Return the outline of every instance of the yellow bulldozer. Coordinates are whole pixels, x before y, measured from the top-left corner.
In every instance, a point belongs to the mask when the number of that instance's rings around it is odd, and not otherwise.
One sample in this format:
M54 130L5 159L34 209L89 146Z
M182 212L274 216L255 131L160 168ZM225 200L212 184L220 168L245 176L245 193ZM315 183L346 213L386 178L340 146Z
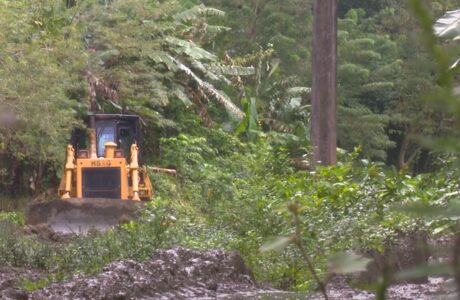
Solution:
M76 129L73 134L71 143L67 146L67 152L64 172L58 190L58 195L60 199L47 202L33 203L28 206L26 212L26 222L30 225L45 224L57 232L66 233L86 233L91 229L102 230L116 225L121 222L133 219L137 216L141 202L150 200L152 196L152 186L146 168L143 164L142 145L139 122L139 117L135 115L111 114L94 114L89 117L89 130Z

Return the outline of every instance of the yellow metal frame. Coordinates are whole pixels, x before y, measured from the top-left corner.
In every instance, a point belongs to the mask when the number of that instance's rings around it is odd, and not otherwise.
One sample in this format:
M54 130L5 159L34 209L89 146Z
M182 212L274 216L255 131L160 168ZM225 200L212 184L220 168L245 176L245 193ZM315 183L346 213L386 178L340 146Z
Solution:
M139 196L141 200L147 200L151 199L153 192L152 194L153 189L147 170L145 167L143 167L139 169L140 176L143 176L144 180L144 182L139 184Z
M76 198L83 198L83 190L82 173L83 169L93 169L116 168L120 168L121 182L120 180L121 188L121 199L125 200L130 199L128 192L128 172L126 166L126 160L123 158L102 158L98 159L77 159L76 164Z
M137 161L137 156L138 148L134 143L131 147L131 164L128 164L126 158L114 158L114 150L117 144L109 143L106 145L105 158L79 158L75 159L73 146L67 145L67 156L64 174L59 185L58 193L61 199L76 198L83 198L82 170L88 168L99 169L112 167L120 168L121 200L150 200L152 196L152 185L145 167L140 167ZM138 179L141 177L143 178L143 183Z

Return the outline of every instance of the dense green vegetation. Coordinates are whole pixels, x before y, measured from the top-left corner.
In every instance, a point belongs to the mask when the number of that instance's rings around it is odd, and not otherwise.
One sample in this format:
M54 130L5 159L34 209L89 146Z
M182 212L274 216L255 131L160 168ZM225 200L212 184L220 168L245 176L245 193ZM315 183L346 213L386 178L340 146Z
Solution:
M94 273L111 261L124 258L147 259L152 249L180 245L192 248L222 248L239 251L260 280L281 288L310 289L315 284L302 256L293 243L278 254L272 251L260 252L260 246L278 236L291 236L295 230L294 213L300 224L304 249L312 259L320 276L326 276L328 256L349 249L384 251L403 232L424 231L443 235L455 232L455 223L443 217L434 219L416 218L394 208L406 205L435 205L447 208L459 189L456 155L459 149L453 137L458 133L458 97L451 93L458 79L458 68L448 68L460 51L455 43L439 44L430 30L434 21L412 0L413 11L405 1L340 1L338 42L339 134L340 158L336 166L313 170L309 164L309 100L311 45L311 0L286 1L272 0L239 1L209 0L205 1L165 0L14 1L0 0L0 153L0 197L14 200L18 197L33 197L55 187L63 166L64 150L72 129L83 124L82 120L92 107L98 111L136 113L142 117L147 163L177 168L177 176L153 174L155 197L139 223L126 224L119 230L72 239L61 244L43 240L35 236L17 234L24 220L19 212L0 212L0 238L0 265L24 266L48 271L50 281L64 278L77 272ZM455 7L457 1L438 0L428 2L427 11L436 17ZM433 143L432 136L442 138L442 142Z
M0 37L2 56L1 72L3 80L0 86L2 114L0 174L2 190L11 194L25 193L32 183L32 192L39 192L47 187L54 187L62 164L63 148L73 127L81 125L81 120L91 107L101 112L130 112L142 115L149 161L154 163L160 159L158 145L159 138L193 130L201 124L188 121L198 114L205 126L223 127L229 132L236 130L245 110L243 102L252 99L252 118L258 122L260 130L290 134L299 142L291 148L293 155L301 155L306 151L294 151L308 146L310 41L311 1L293 1L283 6L277 1L255 1L251 4L241 2L209 1L205 2L222 10L193 5L195 1L165 1L160 3L137 1L117 1L109 2L87 1L71 6L57 0L33 5L20 1L2 1L1 6L3 32ZM420 96L435 89L436 67L421 39L416 34L417 22L407 6L399 2L361 6L344 1L340 3L338 81L339 85L339 146L349 151L358 145L362 147L362 156L414 171L433 170L435 157L420 140L419 136L448 134L452 124L448 116L419 101ZM453 1L433 1L430 7L436 15L455 6ZM53 117L35 118L42 113ZM95 81L97 86L88 88Z
M306 171L299 172L290 167L284 147L270 144L271 137L262 137L254 144L245 144L220 130L207 130L208 137L182 135L162 141L165 148L164 159L177 165L180 176L155 175L158 188L156 198L139 224L126 224L121 230L77 238L66 243L47 242L33 236L21 237L14 227L1 232L0 264L46 269L52 278L59 279L76 272L94 273L108 262L123 258L146 259L153 248L170 247L176 245L199 249L220 248L239 251L245 258L259 280L273 284L278 287L306 289L315 286L301 258L294 247L288 247L280 257L273 252L259 253L259 247L274 237L292 234L294 226L286 204L297 201L301 208L300 216L306 249L314 258L317 268L326 271L327 259L331 254L347 249L371 249L382 251L397 238L400 233L424 230L447 233L452 226L451 222L415 220L392 208L395 204L432 203L443 206L454 196L444 196L458 190L457 173L445 168L436 175L420 175L413 177L358 158L358 153L342 155L341 162L338 166L319 169L314 173ZM22 222L12 214L5 216L10 220Z

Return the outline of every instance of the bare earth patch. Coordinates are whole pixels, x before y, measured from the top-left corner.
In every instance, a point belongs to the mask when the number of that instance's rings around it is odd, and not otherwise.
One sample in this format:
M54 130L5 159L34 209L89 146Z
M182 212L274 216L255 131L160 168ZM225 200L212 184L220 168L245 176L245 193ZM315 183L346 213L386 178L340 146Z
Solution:
M220 294L226 294L252 290L256 290L256 285L249 270L245 265L242 258L237 253L227 253L219 250L201 251L194 251L181 248L175 248L168 250L162 250L154 251L151 259L142 263L129 260L112 263L105 267L101 273L91 277L76 277L69 281L55 284L30 294L30 299L175 299L198 298L215 298Z
M92 276L76 276L72 279L64 282L56 283L31 293L25 291L20 288L22 280L39 280L43 278L39 273L18 268L0 267L0 299L224 299L228 300L237 299L322 299L321 295L312 295L260 289L254 280L250 270L245 265L242 258L236 253L230 253L218 250L196 251L177 247L169 250L155 250L150 259L141 263L130 260L119 261L107 265L99 274ZM392 286L389 290L389 299L443 299L455 296L455 292L449 284L452 280L441 278L430 278L427 284L401 284ZM376 299L371 293L350 288L345 283L337 282L328 286L328 293L331 299L352 299L359 300Z

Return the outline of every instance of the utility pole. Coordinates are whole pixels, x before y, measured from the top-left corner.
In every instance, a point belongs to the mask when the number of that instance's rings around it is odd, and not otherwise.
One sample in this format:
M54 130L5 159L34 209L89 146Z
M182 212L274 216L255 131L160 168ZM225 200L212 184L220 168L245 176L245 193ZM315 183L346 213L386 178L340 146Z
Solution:
M311 130L310 135L313 148L313 164L332 165L336 163L337 134L336 131L336 101L337 51L337 0L314 0L314 6L313 43L313 53L312 70L313 74L312 89L312 107Z

